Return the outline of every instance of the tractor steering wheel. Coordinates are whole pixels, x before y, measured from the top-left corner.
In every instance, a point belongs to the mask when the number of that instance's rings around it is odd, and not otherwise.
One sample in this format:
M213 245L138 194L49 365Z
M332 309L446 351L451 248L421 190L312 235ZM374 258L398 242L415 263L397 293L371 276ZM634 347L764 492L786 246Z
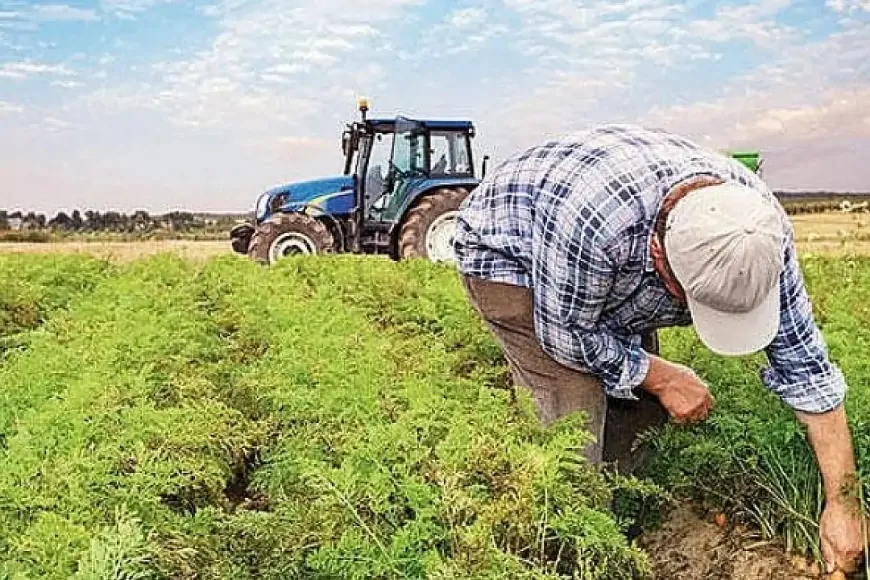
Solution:
M401 169L391 160L389 164L391 168L395 173L399 177L403 179L407 178L411 174L408 172L406 172Z

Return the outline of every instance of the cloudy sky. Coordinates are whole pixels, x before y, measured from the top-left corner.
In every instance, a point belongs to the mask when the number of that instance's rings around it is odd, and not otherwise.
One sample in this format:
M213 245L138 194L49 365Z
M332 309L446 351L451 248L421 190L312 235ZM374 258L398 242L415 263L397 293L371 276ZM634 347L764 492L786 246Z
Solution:
M71 208L242 211L249 209L257 192L277 183L341 172L340 134L343 122L354 117L357 96L369 96L374 113L473 119L479 128L478 148L497 159L524 145L603 121L634 122L680 131L717 148L759 148L768 156L767 179L778 189L870 189L870 0L348 0L71 0L66 3L0 0L0 207L54 211Z

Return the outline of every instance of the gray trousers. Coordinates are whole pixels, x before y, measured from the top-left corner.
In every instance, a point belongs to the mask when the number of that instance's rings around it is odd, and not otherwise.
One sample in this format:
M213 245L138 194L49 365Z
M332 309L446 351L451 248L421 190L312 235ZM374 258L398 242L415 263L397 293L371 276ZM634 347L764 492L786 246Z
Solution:
M621 472L630 472L637 466L641 453L633 453L632 448L636 435L648 427L664 424L669 416L656 397L644 393L638 401L607 398L597 377L566 367L545 353L541 347L534 330L532 290L524 287L490 281L470 276L461 277L470 302L486 323L501 346L516 385L529 389L534 400L539 418L546 425L570 413L581 410L588 414L589 428L596 440L583 452L587 459L596 464L603 462L612 464Z

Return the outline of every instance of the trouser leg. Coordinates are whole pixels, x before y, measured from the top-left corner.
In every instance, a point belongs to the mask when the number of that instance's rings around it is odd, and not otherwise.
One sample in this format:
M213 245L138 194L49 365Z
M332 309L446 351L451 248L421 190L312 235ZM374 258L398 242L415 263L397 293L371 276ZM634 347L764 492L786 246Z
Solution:
M531 291L524 287L488 281L472 277L464 277L463 281L470 301L486 323L501 346L510 367L514 381L519 386L530 390L541 422L548 425L570 413L581 410L586 412L588 419L588 428L596 440L584 450L584 454L592 463L599 463L602 459L607 399L596 376L575 371L557 362L543 351L535 334Z
M531 391L540 419L546 425L574 411L584 410L589 418L589 429L596 440L585 452L586 458L595 463L603 461L614 465L622 473L633 471L644 458L643 450L632 452L632 446L637 434L647 429L667 422L669 416L656 397L643 393L639 401L632 401L606 397L597 377L568 368L553 359L543 351L534 331L532 292L527 288L487 281L472 277L463 277L463 282L470 301L487 324L502 347L516 384ZM644 346L650 351L656 347L647 341Z
M614 465L620 473L631 473L641 467L647 455L648 449L644 447L633 451L632 446L635 442L637 435L652 427L663 425L668 421L668 414L656 397L644 394L636 401L609 398L605 423L604 446L602 454L604 461Z
M609 402L606 420L605 435L604 460L615 465L622 472L632 472L641 467L649 451L648 446L640 446L632 452L637 435L653 427L658 427L668 422L669 415L656 396L642 392L638 401L620 400L614 399ZM659 355L658 335L653 333L643 336L642 346L649 354Z

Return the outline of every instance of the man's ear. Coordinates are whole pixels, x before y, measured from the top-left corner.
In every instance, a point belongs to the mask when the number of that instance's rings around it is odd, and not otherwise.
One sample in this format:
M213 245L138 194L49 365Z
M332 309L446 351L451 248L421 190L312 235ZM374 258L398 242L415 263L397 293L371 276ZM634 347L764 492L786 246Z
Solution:
M673 274L667 261L665 249L657 236L653 236L650 246L651 254L654 266L668 291L676 298L680 301L685 302L685 294L679 282Z

